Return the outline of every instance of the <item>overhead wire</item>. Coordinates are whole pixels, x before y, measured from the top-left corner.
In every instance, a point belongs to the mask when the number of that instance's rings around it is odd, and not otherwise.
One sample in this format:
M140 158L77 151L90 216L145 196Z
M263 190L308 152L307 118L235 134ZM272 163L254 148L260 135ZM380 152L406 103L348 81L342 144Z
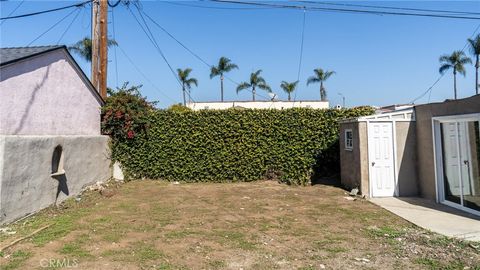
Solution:
M428 17L440 18L455 19L480 20L480 17L463 16L455 15L430 14L422 13L395 12L389 11L382 11L366 10L347 8L339 8L319 7L305 6L282 4L262 2L250 2L231 0L204 0L209 2L222 3L232 4L247 5L260 6L275 7L289 9L306 9L312 11L327 11L346 12L362 14L385 15L407 16Z
M414 104L417 101L424 97L427 93L429 94L428 101L429 103L430 101L431 93L438 82L444 77L445 73L441 74L440 75L434 83L425 91L421 94L415 98L410 102L410 104ZM480 28L480 23L476 28L472 34L470 38L473 38L477 32ZM468 42L467 41L461 51L463 52L466 48L468 46Z
M297 81L301 80L300 79L300 76L302 63L304 46L305 29L306 21L306 11L304 8L303 13L302 29L301 36L301 44L300 49L299 62L297 76ZM294 95L293 106L295 103L298 90L296 90Z
M211 64L210 64L197 54L190 49L172 34L166 29L162 26L143 10L140 11L155 25L181 46L201 62L207 66L209 68L213 67L212 66ZM235 81L228 76L224 75L225 78L234 84L238 86L240 84L239 83ZM256 93L257 96L263 98L270 99L270 98L260 94ZM248 91L252 91L249 88Z
M154 88L156 90L163 96L170 100L171 101L176 102L178 102L166 94L144 73L141 70L133 61L118 43L117 47L121 50L120 51L130 63L143 78L151 84Z
M8 17L9 17L15 13L25 1L26 0L22 0L7 16ZM3 23L7 20L3 20L0 22L0 26L4 24Z
M78 10L74 9L65 16L55 23L45 31L42 33L29 43L28 42L27 47L31 45L36 41L46 34L47 33L58 25L70 16L76 11Z
M114 46L114 50L115 66L116 84L118 88L118 64L117 51L116 46ZM115 23L114 11L113 7L111 11L112 22L112 26L113 40L117 41L116 40Z
M476 15L480 15L480 12L455 11L451 10L426 9L415 8L399 7L386 6L370 5L365 5L345 3L339 3L324 1L309 1L305 0L303 1L299 1L291 0L291 2L296 2L314 4L327 5L340 6L359 7L363 8L386 9L397 10L408 11L427 12L444 13L455 14Z
M181 1L162 1L160 2L172 5L190 7L206 9L226 10L259 10L276 9L276 7L224 7L206 6L198 5L187 3L185 3Z
M136 4L137 11L140 15L140 17L145 25L142 25L142 24L138 19L131 9L127 5L127 8L130 12L145 34L149 39L153 45L157 50L162 57L162 58L167 65L171 72L180 86L183 87L183 85L163 52L157 42L154 36L144 18L139 7ZM194 100L187 91L186 92L191 100Z
M58 45L68 31L76 20L80 13L81 13L81 9L78 9L77 13L76 14L70 23L64 31L58 40L57 39L56 45Z
M83 7L86 4L91 2L93 0L89 0L87 1L81 2L79 3L61 7L52 9L46 10L30 13L12 16L9 16L0 18L1 21L6 20L20 18L34 16L42 14L54 12L59 11L66 9L72 8L76 7L75 8Z

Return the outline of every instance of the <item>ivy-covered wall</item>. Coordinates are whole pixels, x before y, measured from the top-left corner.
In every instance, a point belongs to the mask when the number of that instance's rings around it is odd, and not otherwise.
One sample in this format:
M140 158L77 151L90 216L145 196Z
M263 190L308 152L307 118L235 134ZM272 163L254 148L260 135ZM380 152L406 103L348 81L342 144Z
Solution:
M241 110L235 109L218 111L212 110L179 112L168 110L153 110L149 116L150 125L146 132L138 133L131 139L112 139L112 158L120 161L127 176L131 178L145 178L187 181L249 181L270 178L277 178L284 183L303 185L309 182L312 177L333 175L339 173L338 128L337 120L371 114L373 110L367 106L353 109L330 109L326 110L304 109L268 110Z

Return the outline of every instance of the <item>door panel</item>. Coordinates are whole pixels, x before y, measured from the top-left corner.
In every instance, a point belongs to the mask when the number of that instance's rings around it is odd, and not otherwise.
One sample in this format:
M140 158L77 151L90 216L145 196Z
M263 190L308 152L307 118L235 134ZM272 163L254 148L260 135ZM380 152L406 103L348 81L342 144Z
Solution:
M463 204L465 207L480 211L480 175L479 171L480 159L479 155L480 149L480 137L479 122L477 121L464 122L465 132L464 147L460 148L465 150L461 152L461 157L463 168L462 172L463 200Z
M443 199L473 210L480 211L480 138L479 121L459 121L457 122L440 122L441 151L443 164Z
M369 158L371 169L370 183L372 187L372 197L379 197L394 196L395 192L394 164L393 153L393 140L392 123L386 122L381 122L379 123L369 123Z

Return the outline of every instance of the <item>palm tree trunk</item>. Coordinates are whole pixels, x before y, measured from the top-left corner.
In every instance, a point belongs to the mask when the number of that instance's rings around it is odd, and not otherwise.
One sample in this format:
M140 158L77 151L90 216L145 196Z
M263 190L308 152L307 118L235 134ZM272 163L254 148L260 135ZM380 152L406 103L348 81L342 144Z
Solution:
M252 88L252 100L255 101L256 90L254 85Z
M457 71L456 73L456 69L455 67L453 72L454 76L454 98L456 101L457 97L457 90L456 77Z
M323 86L321 81L320 86L320 91L319 89L320 96L320 100L322 100L322 88Z
M478 96L479 92L479 75L480 61L478 53L476 56L476 63L475 67L476 71L476 80L475 85L476 93Z
M288 93L288 101L291 101L291 95L292 94Z
M223 81L224 83L224 77L222 73L220 77L221 81L221 102L225 101L224 100L224 86Z
M186 106L186 99L185 90L185 86L186 85L182 84L183 99L183 105Z

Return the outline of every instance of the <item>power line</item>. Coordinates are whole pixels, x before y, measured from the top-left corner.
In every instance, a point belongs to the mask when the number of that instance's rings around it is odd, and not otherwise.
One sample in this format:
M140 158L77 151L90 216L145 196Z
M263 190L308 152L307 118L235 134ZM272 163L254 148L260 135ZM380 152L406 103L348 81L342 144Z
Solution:
M437 79L429 88L420 95L411 101L410 103L413 104L417 101L422 98L428 93L429 95L428 102L430 101L431 93L434 87L444 76L447 73L442 73ZM476 28L472 34L470 38L473 38L477 32L480 28L480 23ZM463 52L466 48L468 45L468 41L464 46L461 51Z
M22 0L7 16L8 17L10 16L17 11L18 8L23 4L25 0ZM2 20L0 23L0 26L4 24L3 23L6 21Z
M72 25L75 21L79 15L81 10L79 8L78 11L76 15L75 15L73 19L62 34L56 43L56 45L58 45Z
M303 56L304 42L305 29L306 21L306 11L304 8L303 13L303 19L302 26L301 41L300 52L298 70L297 77L297 81L301 80L300 79L301 68ZM294 97L293 104L295 103L298 90L296 91L295 92Z
M179 85L183 87L182 83L180 80L172 67L161 49L156 41L155 37L154 36L144 18L141 12L139 7L136 5L135 6L142 20L145 25L145 27L144 27L135 15L132 10L128 7L127 8L135 19L143 31L147 36L157 50L160 54L172 73ZM190 95L187 91L188 97L192 100L194 100Z
M162 95L171 101L173 101L174 103L178 102L172 98L164 93L159 87L157 87L155 83L147 77L133 61L122 48L119 44L117 46L125 57L130 63L144 79L148 81L154 88L156 90Z
M341 3L328 2L320 1L291 1L294 2L306 3L315 4L328 5L339 6L360 7L364 8L385 9L397 10L410 11L427 12L446 13L455 14L476 15L480 15L480 13L476 12L456 11L443 10L431 9L423 9L415 8L397 7L381 6L373 5L361 5L357 4Z
M117 51L116 46L114 46L114 50L115 64L116 84L118 87L118 64ZM111 14L112 20L113 40L116 40L115 25L114 13L114 9L112 9Z
M293 5L280 4L259 2L247 2L232 0L205 0L211 2L233 4L247 5L260 6L275 7L289 9L305 9L313 11L323 11L346 12L362 14L387 15L406 16L429 17L440 18L457 19L480 20L480 17L462 16L451 15L431 14L412 13L404 12L381 11L367 10L355 9L339 8L317 7Z
M171 5L182 6L198 8L207 9L226 10L259 10L276 9L276 7L223 7L205 6L179 2L167 1L160 1L163 3L169 4Z
M181 83L175 72L165 56L163 52L156 41L155 37L153 35L148 27L148 25L144 26L138 19L131 9L128 6L127 8L130 12L142 30L153 45L157 50L169 68L178 83L181 85Z
M31 13L18 15L14 16L9 16L0 18L0 20L7 20L11 19L27 17L43 14L47 13L54 12L75 7L77 8L82 7L86 4L91 2L93 0L90 0L82 2L75 4L66 6L58 8L40 11Z
M141 11L150 21L164 32L186 50L201 62L207 66L209 68L213 67L206 61L197 54L190 49L167 30L163 27L144 11L142 9ZM231 82L238 86L240 84L229 77L225 75L224 76L225 78ZM264 98L269 99L269 98L260 94L256 93L257 96ZM251 91L250 89L247 90Z
M28 42L27 47L29 46L39 39L44 35L54 28L68 17L76 11L76 9L73 10L61 19L52 25L52 26L42 33L29 43Z
M302 31L301 36L301 43L300 50L299 63L298 67L297 80L301 79L300 78L300 75L302 62L304 45L304 41L306 16L306 10L304 10L303 15Z

